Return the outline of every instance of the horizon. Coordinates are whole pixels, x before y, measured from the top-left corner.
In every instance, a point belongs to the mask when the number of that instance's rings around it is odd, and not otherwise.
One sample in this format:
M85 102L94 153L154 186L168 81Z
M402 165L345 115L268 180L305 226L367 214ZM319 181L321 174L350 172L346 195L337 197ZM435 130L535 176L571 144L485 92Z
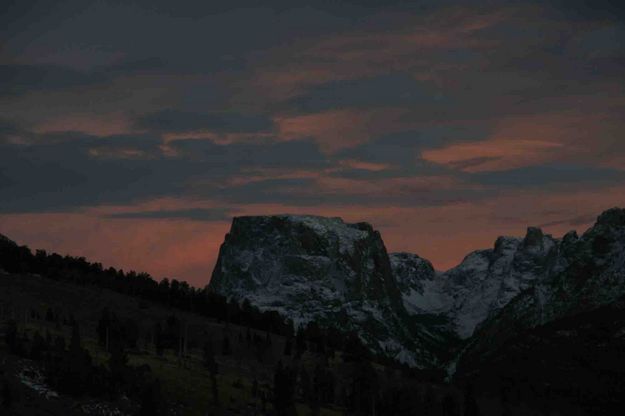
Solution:
M0 236L4 236L19 245L25 245L29 247L31 251L40 250L45 250L49 254L56 253L63 256L84 257L88 262L95 263L101 263L104 268L113 267L118 270L123 270L127 272L133 271L138 273L147 272L155 281L160 281L166 278L170 280L174 279L187 282L190 286L201 289L209 284L212 273L213 273L219 249L214 254L215 258L209 274L208 280L204 283L200 280L199 276L191 276L191 279L175 276L158 276L153 274L146 270L120 267L97 260L97 256L93 258L72 253L65 253L47 249L46 247L35 247L15 241L11 236L0 232ZM431 262L436 272L442 274L452 269L461 264L464 259L470 254L474 252L493 248L497 239L501 237L508 237L520 239L524 238L525 234L503 234L496 236L488 247L477 247L466 252L457 262L446 268L442 269L428 258L417 252L401 250L397 251L390 249L387 245L383 234L381 233L382 240L384 243L388 253L404 253L415 254L424 259ZM312 217L338 219L347 224L352 224L361 222L365 222L371 225L375 231L379 231L374 225L366 221L346 221L341 217L332 217L309 214L305 214L279 213L280 214L252 215L233 216L229 223L231 224L235 218L244 217L278 217L287 216ZM524 228L526 233L528 229L533 227L538 228L542 231L544 235L552 237L559 241L567 232L574 231L580 235L591 229L600 214L610 209L619 208L615 206L602 210L590 224L582 229L583 231L576 228L572 228L560 234L554 234L549 232L545 232L545 228L541 226L528 225Z
M208 284L219 248L233 216L290 212L342 218L348 222L366 221L380 231L388 250L411 252L430 260L438 271L457 265L469 251L490 247L499 235L524 235L526 226L537 226L558 237L570 230L583 231L608 207L625 205L625 23L625 9L617 2L488 0L477 5L469 0L375 2L371 0L188 2L175 5L163 0L46 1L11 1L0 17L4 34L0 57L0 230L23 245L87 258L118 268L146 271L156 278L175 277L198 287Z

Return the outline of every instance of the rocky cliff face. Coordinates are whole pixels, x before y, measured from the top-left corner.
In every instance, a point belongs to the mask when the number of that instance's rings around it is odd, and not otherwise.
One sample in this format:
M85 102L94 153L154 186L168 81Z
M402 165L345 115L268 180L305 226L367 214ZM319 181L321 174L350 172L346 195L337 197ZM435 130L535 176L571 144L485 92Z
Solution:
M625 295L625 209L611 209L600 215L595 225L580 237L574 232L569 233L554 247L543 276L515 297L498 313L490 316L475 333L461 360L461 367L470 368L476 363L484 360L510 340L529 330L572 316L579 316L618 301Z
M415 255L403 254L391 254L393 269L402 291L404 304L409 312L416 314L433 314L445 316L449 319L452 330L462 338L467 338L471 336L476 326L498 311L522 291L545 278L557 264L557 241L537 228L529 227L525 238L501 237L497 239L493 249L476 251L466 256L460 265L446 272L436 274L429 263Z
M366 223L346 224L339 218L282 215L262 217L239 217L234 219L230 231L220 249L219 257L209 287L218 293L240 300L246 298L261 309L277 311L299 324L314 320L348 330L356 330L365 343L375 352L389 355L412 365L427 366L435 364L438 360L431 351L429 335L423 335L410 320L403 304L401 292L393 275L389 258L379 233Z
M355 302L378 302L395 309L400 301L400 294L393 278L386 250L379 234L367 224L345 224L341 219L306 216L274 216L270 217L239 217L234 219L231 230L220 250L218 261L211 280L211 288L222 293L257 296L262 291L262 303L284 308L285 298L295 301L306 301L306 305L297 305L302 318L294 317L296 322L300 319L308 322L306 309L314 298L326 301ZM295 299L296 294L304 297ZM306 293L300 292L304 286Z
M438 283L440 279L429 261L411 253L391 253L389 256L392 270L402 296L402 301L404 306L409 313L414 315L438 313L446 308L447 301L447 297L441 297L438 288Z
M346 224L341 219L306 216L235 217L222 248L209 286L217 292L240 300L247 298L262 309L276 310L299 324L314 320L357 332L371 349L420 367L438 365L460 338L469 340L459 364L479 359L494 348L524 330L607 304L625 294L625 209L612 209L601 214L595 226L580 237L573 231L558 240L530 226L524 238L499 237L491 249L476 251L467 255L460 265L443 273L436 272L428 261L414 254L404 253L387 253L380 236L368 223Z
M625 359L622 352L625 347L625 209L611 209L600 215L595 225L580 237L574 232L567 233L559 243L550 273L512 299L507 305L480 325L450 368L455 370L454 379L469 383L492 397L500 396L504 406L530 407L527 413L538 414L555 402L565 403L571 408L566 414L595 415L617 415L622 413L622 398L625 394Z

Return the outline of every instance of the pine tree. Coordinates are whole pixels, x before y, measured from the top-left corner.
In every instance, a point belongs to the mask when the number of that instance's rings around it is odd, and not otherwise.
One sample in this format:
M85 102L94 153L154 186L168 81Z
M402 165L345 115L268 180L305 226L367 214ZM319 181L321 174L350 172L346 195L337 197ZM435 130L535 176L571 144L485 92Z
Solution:
M139 416L158 416L160 413L160 401L161 393L160 384L157 380L148 384L144 389L141 396L140 407L139 412Z
M13 320L9 320L6 325L5 332L5 340L8 347L10 351L14 352L17 350L18 336L18 332L17 323Z
M256 398L258 394L258 382L256 378L254 378L251 390L251 396L254 398Z
M212 392L213 402L215 406L219 406L219 396L218 389L217 378L215 373L211 373L211 388Z
M306 350L306 341L305 334L303 328L298 328L296 335L295 343L296 345L296 357L299 358Z
M4 380L2 390L2 406L7 409L10 409L12 405L13 401L13 397L11 388L7 380Z
M128 357L124 349L123 345L119 340L115 340L112 344L110 348L111 351L108 364L110 370L113 388L121 391L126 383L129 375L128 361Z
M294 397L294 379L293 372L288 367L284 367L281 361L279 361L276 367L274 375L274 409L276 416L291 416L295 414Z
M292 346L292 340L290 337L286 339L285 346L283 354L286 356L291 356Z
M79 325L74 321L73 320L72 329L72 333L70 343L70 351L72 352L76 352L81 350L81 341Z
M160 322L156 324L154 331L154 343L157 355L161 357L163 356L164 352L164 336L162 328Z
M476 400L474 396L473 385L468 385L465 390L464 403L464 416L479 416L479 408Z
M215 360L213 347L212 342L208 341L204 344L203 354L204 362L205 366L208 370L211 375L218 373L218 368L217 364Z
M107 343L109 335L111 320L110 314L108 308L104 308L102 312L102 316L100 318L98 322L96 331L98 336L99 345L103 347L108 347Z
M54 322L55 320L54 314L51 308L49 306L46 311L46 313L45 317L46 321L50 322Z
M230 341L228 337L228 336L225 335L222 340L222 355L229 355L231 354L231 350Z

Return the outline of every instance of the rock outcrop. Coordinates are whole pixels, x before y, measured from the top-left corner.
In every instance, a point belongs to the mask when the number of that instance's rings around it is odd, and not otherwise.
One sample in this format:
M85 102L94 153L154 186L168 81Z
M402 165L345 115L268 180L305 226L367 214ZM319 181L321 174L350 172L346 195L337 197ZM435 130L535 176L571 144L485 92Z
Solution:
M400 285L405 305L408 311L414 314L429 314L442 315L450 320L450 329L462 338L470 337L477 325L497 312L519 293L545 278L557 264L557 251L558 241L548 235L544 235L540 229L529 227L525 238L499 237L496 241L493 249L475 251L466 256L460 265L443 273L435 273L429 262L415 255L403 254L391 254L394 273Z
M314 321L348 330L355 330L368 347L375 352L393 357L414 366L431 366L438 362L431 344L437 342L425 331L421 330L411 321L402 301L402 294L394 276L386 249L379 233L366 223L348 224L339 219L311 216L279 215L279 216L234 217L231 229L222 245L209 287L217 293L240 300L247 299L254 305L264 310L274 310L293 320L296 325Z
M419 367L438 366L461 340L469 340L459 364L486 354L490 349L523 330L608 304L625 295L625 209L611 209L601 214L594 226L580 237L573 231L558 239L530 226L524 238L498 237L493 248L469 253L457 267L444 272L436 272L430 262L414 254L387 252L379 233L366 223L348 224L337 218L284 215L234 218L232 227L221 248L210 286L216 292L238 300L249 299L251 303L265 310L275 310L299 324L314 321L357 332L370 349Z

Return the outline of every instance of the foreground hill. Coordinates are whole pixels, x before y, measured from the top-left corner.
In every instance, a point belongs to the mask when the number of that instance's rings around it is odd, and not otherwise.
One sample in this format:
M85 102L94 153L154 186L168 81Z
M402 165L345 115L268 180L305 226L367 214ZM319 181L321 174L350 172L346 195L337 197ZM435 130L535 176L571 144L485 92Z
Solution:
M294 331L292 326L277 314L257 311L248 303L231 303L213 293L190 287L184 282L165 279L158 283L145 274L119 271L77 258L38 251L34 252L3 237L0 241L0 414L63 416L67 415L128 416L132 415L175 416L256 414L260 415L307 414L333 415L344 414L414 414L415 409L424 414L440 414L447 408L462 409L461 395L456 389L443 385L438 372L416 372L372 357L355 336L312 324Z

